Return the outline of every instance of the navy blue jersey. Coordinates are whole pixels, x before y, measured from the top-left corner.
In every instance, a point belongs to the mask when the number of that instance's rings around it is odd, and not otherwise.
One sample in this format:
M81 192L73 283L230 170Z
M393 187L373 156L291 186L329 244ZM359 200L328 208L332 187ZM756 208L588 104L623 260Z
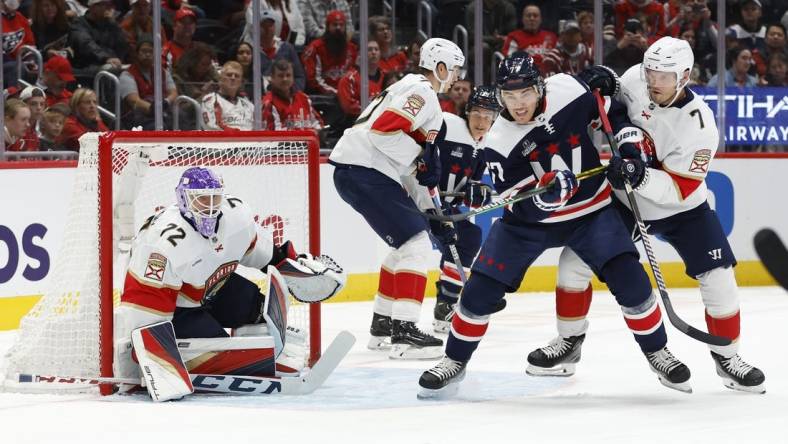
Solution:
M439 186L441 191L450 192L461 192L469 180L481 180L485 167L484 154L485 139L476 142L472 136L465 120L452 113L444 112L444 122L441 130L435 142L439 149L441 168L441 174ZM442 200L451 206L456 206L462 204L462 198L454 197L446 197Z
M506 111L498 117L487 136L484 155L496 189L503 198L534 187L545 173L554 170L569 170L576 174L601 165L598 152L590 137L591 127L598 127L599 116L596 99L586 86L573 77L565 74L557 74L547 79L542 112L529 124L518 124L508 119ZM504 220L514 223L544 222L549 223L567 221L590 213L610 204L611 188L603 173L580 181L578 192L560 209L550 212L538 208L530 198L505 209ZM612 124L616 129L626 126L626 117ZM614 102L612 106L622 106Z

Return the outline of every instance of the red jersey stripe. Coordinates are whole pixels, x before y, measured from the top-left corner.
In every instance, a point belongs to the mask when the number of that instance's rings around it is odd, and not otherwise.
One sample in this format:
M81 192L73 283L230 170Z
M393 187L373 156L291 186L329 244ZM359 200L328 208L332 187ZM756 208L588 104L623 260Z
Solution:
M708 329L711 334L728 338L732 340L732 341L737 340L740 334L740 311L737 311L735 314L726 318L715 318L711 316L706 312L705 316Z

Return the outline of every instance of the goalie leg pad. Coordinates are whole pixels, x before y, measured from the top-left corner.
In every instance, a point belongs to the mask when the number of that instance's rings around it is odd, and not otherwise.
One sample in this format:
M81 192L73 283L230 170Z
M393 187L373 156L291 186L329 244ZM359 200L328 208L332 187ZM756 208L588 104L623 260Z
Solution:
M131 335L134 348L150 396L156 402L179 399L194 392L190 377L177 346L173 327L171 322L165 321L133 330Z
M268 289L263 308L263 314L269 333L274 340L275 352L275 356L279 356L285 346L287 325L288 307L289 302L285 282L283 278L275 268L270 268L269 272Z

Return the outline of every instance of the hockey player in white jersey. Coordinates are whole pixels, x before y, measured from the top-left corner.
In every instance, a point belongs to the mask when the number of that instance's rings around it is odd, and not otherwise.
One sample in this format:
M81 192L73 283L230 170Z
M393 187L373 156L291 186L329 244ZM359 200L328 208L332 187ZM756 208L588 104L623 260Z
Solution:
M408 75L379 94L360 115L353 127L347 129L333 150L328 161L335 166L333 180L340 197L362 215L371 227L392 249L381 265L379 286L374 305L369 349L390 349L389 356L394 359L422 359L439 358L442 353L442 341L418 329L415 323L419 320L426 284L427 272L432 245L429 235L430 228L425 218L407 209L434 209L426 187L437 187L440 175L438 153L433 144L444 120L436 93L446 92L458 77L464 61L463 53L455 43L444 39L434 38L426 41L420 52L419 73Z
M626 106L628 116L637 127L623 129L615 136L619 142L639 149L621 150L622 157L613 157L610 162L609 179L615 190L619 212L633 233L637 233L622 182L627 178L633 186L639 209L649 232L660 236L674 247L685 263L687 275L699 282L708 330L711 334L728 338L733 342L726 346L709 345L717 372L727 388L763 393L764 373L745 362L739 355L740 315L737 286L733 270L736 260L715 212L709 207L705 179L718 144L718 132L713 114L705 102L686 87L694 61L692 50L686 41L664 36L646 51L642 63L627 70L621 79L621 89L616 98ZM528 374L570 376L574 371L574 365L580 358L580 350L588 325L586 318L591 302L591 270L571 249L565 248L560 257L556 302L559 336L548 345L529 354ZM599 67L592 67L580 76L594 89L600 82L609 82L614 75Z
M286 327L287 289L297 298L305 302L318 302L335 294L344 284L343 271L330 260L305 254L297 255L290 241L275 246L271 234L255 222L253 212L241 199L225 194L222 179L209 169L194 166L183 173L176 187L177 203L160 210L145 222L134 239L120 305L115 314L115 375L119 377L138 377L145 353L155 354L154 361L165 361L175 368L181 368L176 346L160 339L173 329L176 338L227 338L226 329L239 329L274 337L267 347L260 347L242 354L236 349L224 356L219 348L211 355L187 363L182 373L240 374L250 376L274 376L275 360L283 350ZM263 294L255 283L234 272L239 265L263 270L269 274L269 295ZM141 330L144 346L133 339ZM137 365L131 356L132 344L136 355ZM153 326L152 333L145 336L147 326ZM149 341L159 342L155 347L149 347ZM143 373L150 371L151 363Z

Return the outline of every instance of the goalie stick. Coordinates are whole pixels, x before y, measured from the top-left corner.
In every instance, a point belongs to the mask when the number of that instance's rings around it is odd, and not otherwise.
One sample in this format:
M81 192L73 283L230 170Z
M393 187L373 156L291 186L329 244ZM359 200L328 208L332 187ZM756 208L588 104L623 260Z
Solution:
M216 393L246 395L277 394L290 395L305 395L313 392L322 385L333 372L355 343L355 337L347 331L342 331L335 338L316 363L306 375L295 377L260 377L233 375L189 374L195 391L203 393ZM124 385L140 385L142 380L133 378L88 378L61 376L51 376L27 374L19 374L15 386L20 387L28 383L41 383L64 384L64 388L71 384L75 384L73 389L82 389L86 386L103 384Z
M765 228L758 231L755 236L753 241L755 250L764 266L772 277L776 280L779 285L788 291L788 251L785 245L775 231L769 228Z
M463 213L449 215L420 213L428 219L439 221L457 222L469 219L474 216L498 209L532 197L546 191L554 183L551 182L542 187L536 187L527 191L521 192L513 196L496 201L468 211ZM575 177L580 180L597 175L604 172L607 168L606 164L578 173ZM403 207L411 211L417 211L412 208L408 207Z
M691 326L678 316L672 306L661 271L652 248L650 238L636 202L634 192L629 181L625 180L624 185L628 201L634 217L649 264L654 276L666 312L671 323L681 332L699 341L712 345L723 346L731 344L730 339L710 334ZM604 100L597 89L593 93L596 98L600 118L602 122L603 132L607 138L614 156L621 157L604 105Z

